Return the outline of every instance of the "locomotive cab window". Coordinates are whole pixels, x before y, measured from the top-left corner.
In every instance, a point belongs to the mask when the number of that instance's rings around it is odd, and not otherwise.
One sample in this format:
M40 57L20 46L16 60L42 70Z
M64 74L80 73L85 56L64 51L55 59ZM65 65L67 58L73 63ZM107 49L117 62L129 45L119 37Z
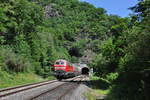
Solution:
M60 65L64 65L64 62L60 62Z
M54 63L58 65L59 65L59 62Z
M54 64L58 65L64 65L64 62L63 61L59 61Z

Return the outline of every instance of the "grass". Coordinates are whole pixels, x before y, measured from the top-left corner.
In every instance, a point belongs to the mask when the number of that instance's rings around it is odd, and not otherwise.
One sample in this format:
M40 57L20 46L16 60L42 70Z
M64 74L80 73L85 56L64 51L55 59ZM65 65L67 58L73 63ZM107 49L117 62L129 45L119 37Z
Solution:
M85 97L89 100L96 100L96 96L94 96L95 92L90 91L86 93L85 92ZM93 95L93 93L94 93L94 94Z
M86 98L89 100L99 100L104 99L106 95L102 94L102 92L98 90L91 90L86 93L85 94Z
M97 77L94 76L90 78L91 86L92 89L86 93L85 94L86 98L89 100L99 100L104 99L105 96L109 93L110 89L110 84L107 80Z
M103 94L105 95L109 93L109 91L110 83L106 80L105 79L94 76L90 78L91 82L92 87L91 85L92 89L93 89L98 92L98 93Z
M38 82L46 80L51 80L55 78L53 77L52 76L46 79L43 79L43 78L32 73L21 73L15 74L17 73L12 74L8 74L8 73L4 71L0 71L0 90L2 88L13 87L14 86L27 84L31 83Z

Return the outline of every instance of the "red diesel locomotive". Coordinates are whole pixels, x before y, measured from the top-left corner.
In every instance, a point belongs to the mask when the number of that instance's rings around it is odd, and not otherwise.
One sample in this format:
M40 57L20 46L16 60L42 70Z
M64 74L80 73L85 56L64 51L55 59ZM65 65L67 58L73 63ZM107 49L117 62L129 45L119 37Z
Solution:
M79 75L81 71L79 70L81 69L75 66L69 62L65 60L61 59L60 60L56 60L53 67L54 72L54 76L59 80L73 77Z

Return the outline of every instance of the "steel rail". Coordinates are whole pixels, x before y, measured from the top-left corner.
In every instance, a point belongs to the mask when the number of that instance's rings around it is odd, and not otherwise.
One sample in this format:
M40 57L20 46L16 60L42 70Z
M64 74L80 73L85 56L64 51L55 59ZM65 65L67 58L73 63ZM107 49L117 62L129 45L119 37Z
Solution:
M19 90L7 93L0 95L0 98L3 97L11 95L24 91L34 88L41 86L42 86L56 82L59 82L56 80L52 81L46 83L44 81L43 84L40 84L41 83L43 82L40 82L39 85L33 84L32 85L37 85L35 86L34 86L26 88ZM30 86L30 85L26 85L29 86ZM12 89L13 90L14 90L14 88ZM22 87L21 86L21 88L22 88ZM10 90L11 90L11 89L10 89Z
M85 78L83 77L79 77L81 78L80 82L79 80L76 85L72 84L71 88L69 89L56 100L60 100L64 97L71 92L76 88L80 85L79 84L82 80L83 79Z
M54 90L65 85L66 84L70 84L68 83L64 83L60 85L46 91L36 96L30 98L29 100L33 100L41 96Z
M8 88L0 89L0 92L2 92L10 90L16 89L28 86L34 85L46 82L47 82L51 81L50 80L39 82L27 84L18 86Z
M44 92L42 92L42 93L30 98L29 100L33 100L48 93L57 89L67 84L70 84L68 83L64 83L62 84L57 86ZM80 77L77 77L71 80L69 81L74 81L72 80L76 79Z

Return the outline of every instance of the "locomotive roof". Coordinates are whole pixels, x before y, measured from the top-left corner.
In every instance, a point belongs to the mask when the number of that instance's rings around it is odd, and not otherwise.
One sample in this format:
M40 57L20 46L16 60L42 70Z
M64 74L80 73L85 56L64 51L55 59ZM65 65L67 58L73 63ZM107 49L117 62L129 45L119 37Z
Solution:
M67 62L67 61L63 59L58 59L60 60L56 60L55 62L62 61L63 62Z

